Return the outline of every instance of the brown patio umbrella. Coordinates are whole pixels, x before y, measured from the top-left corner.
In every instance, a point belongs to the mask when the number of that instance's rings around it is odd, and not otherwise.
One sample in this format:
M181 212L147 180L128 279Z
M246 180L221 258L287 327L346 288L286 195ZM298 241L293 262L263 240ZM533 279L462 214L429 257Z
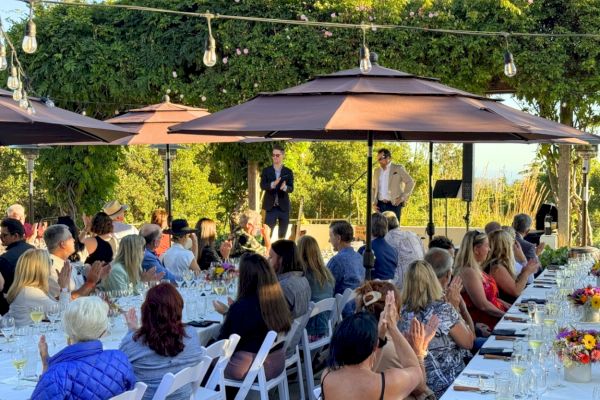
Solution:
M371 169L373 140L388 141L463 142L551 142L586 143L597 138L573 128L516 110L502 104L498 101L443 85L437 79L420 77L375 65L367 75L356 68L318 77L304 84L274 93L262 93L249 101L203 118L171 127L169 132L209 135L241 135L275 138L291 138L321 140L368 140L367 169ZM370 233L371 217L367 217L365 263L368 277L373 264ZM367 173L367 216L371 209L371 173ZM433 227L430 189L430 222L427 228Z
M0 146L45 144L54 143L67 144L85 141L96 142L110 142L133 134L122 128L72 112L56 107L47 106L44 102L37 98L30 97L29 101L36 112L31 114L19 107L19 104L12 99L12 93L5 90L0 89Z

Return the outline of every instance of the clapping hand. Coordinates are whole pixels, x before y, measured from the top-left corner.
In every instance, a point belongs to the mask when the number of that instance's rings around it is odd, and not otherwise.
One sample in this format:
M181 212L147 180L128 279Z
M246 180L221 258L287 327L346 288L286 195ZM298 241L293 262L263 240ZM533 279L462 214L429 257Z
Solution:
M124 315L125 320L128 328L131 332L138 329L138 321L136 311L134 308L130 308Z
M459 310L461 297L461 292L463 287L462 283L462 279L458 276L453 279L448 287L446 295L446 301L452 305L456 310Z
M43 369L42 368L42 372L46 371L48 367L48 358L49 360L48 346L46 340L45 335L41 335L38 343L38 347L41 360Z
M140 279L142 282L146 282L159 281L165 276L165 272L156 273L156 267L153 267L143 272L142 271Z
M284 191L288 190L287 189L286 181L283 181L282 186L281 184L280 190Z
M60 288L62 289L65 288L69 288L71 279L71 275L72 267L67 259L66 261L65 259L63 267L61 271L56 270L58 276L57 280Z
M426 325L422 323L415 318L411 321L411 325L409 330L406 335L407 340L415 352L417 356L422 358L427 352L428 346L435 335L439 322L439 318L434 314Z

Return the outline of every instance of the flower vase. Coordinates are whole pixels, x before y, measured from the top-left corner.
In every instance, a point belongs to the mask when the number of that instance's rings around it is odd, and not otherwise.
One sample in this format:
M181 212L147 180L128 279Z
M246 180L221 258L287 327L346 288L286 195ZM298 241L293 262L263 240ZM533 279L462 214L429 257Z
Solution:
M588 301L587 303L583 305L583 309L582 322L585 322L600 323L600 310L592 307L590 302Z
M564 371L564 379L569 382L582 383L590 382L592 377L592 373L591 369L593 364L589 363L585 364L577 362L573 362L567 367L565 364Z

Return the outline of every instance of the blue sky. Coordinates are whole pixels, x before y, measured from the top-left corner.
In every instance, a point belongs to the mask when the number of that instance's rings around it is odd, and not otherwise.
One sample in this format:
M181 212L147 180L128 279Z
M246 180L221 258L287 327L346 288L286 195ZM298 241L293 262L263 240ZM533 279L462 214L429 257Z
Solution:
M511 181L517 178L520 174L534 158L537 145L515 144L476 144L474 149L475 161L475 177L492 178L505 175ZM28 11L26 4L20 1L14 0L0 0L0 16L6 29L10 24L9 19L18 20L26 16ZM515 102L508 98L505 102L507 105L519 108Z

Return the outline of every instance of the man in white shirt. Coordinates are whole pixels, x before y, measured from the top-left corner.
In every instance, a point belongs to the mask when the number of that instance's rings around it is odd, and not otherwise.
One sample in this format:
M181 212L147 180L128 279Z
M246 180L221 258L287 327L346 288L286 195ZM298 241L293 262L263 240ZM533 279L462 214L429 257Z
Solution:
M414 186L414 181L407 172L402 165L392 163L391 158L391 152L387 149L380 149L377 154L377 160L380 166L374 172L372 184L372 203L374 210L382 213L386 211L393 211L399 222L401 218L401 211L413 190Z
M403 284L404 274L410 264L414 261L423 259L425 251L421 239L414 232L408 231L401 231L399 228L399 223L393 211L386 211L382 214L386 217L388 225L388 231L385 237L385 241L396 250L398 255L397 262L397 267L395 277L396 286L402 290Z
M104 205L103 210L113 221L113 235L119 243L124 236L132 234L139 234L139 230L132 225L124 223L125 213L128 209L128 205L123 205L117 200L113 200Z

